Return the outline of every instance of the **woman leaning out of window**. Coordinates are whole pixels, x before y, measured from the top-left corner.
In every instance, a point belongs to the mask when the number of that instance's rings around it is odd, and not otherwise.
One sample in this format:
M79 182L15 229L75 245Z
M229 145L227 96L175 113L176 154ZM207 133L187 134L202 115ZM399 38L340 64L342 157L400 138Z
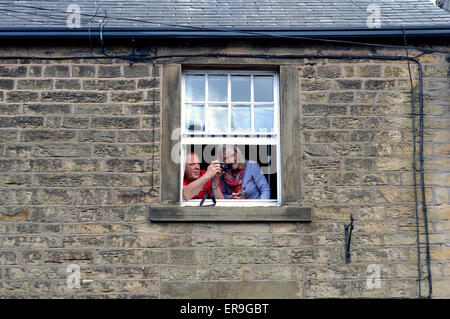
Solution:
M225 199L270 199L270 187L265 177L262 173L261 168L257 163L253 161L245 160L236 144L234 147L226 146L223 150L223 161L227 164L231 164L232 168L232 172L224 172L220 179L222 191Z

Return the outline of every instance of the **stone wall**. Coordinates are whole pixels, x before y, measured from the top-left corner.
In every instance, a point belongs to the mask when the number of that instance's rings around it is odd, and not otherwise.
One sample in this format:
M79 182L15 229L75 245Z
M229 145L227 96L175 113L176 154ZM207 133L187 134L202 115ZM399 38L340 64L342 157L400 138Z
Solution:
M313 207L313 220L309 223L152 223L147 220L147 207L158 200L161 174L159 169L160 107L162 64L128 63L124 61L94 60L35 61L27 60L0 60L0 296L4 298L90 297L97 298L267 297L272 298L361 297L418 297L417 251L412 161L412 124L408 64L394 61L303 59L279 62L298 69L302 136L302 177L303 205ZM434 297L450 297L450 223L449 189L450 183L449 62L443 53L420 56L424 71L425 115L425 177ZM348 223L350 213L355 216L350 265L344 261L344 223ZM66 268L70 264L80 265L81 279L94 281L82 283L79 289L68 288ZM420 209L422 296L427 294L424 223ZM381 270L381 287L370 289L367 284L369 264ZM263 48L231 47L222 52L268 52ZM280 47L269 52L305 52L305 50ZM65 49L49 47L46 51L59 56ZM402 51L391 50L378 54L403 55ZM342 51L317 47L324 54ZM354 54L371 54L367 50L357 49ZM417 66L412 64L413 77L417 80ZM3 49L0 55L9 55L12 49ZM206 62L219 63L212 58ZM23 53L19 46L14 51Z

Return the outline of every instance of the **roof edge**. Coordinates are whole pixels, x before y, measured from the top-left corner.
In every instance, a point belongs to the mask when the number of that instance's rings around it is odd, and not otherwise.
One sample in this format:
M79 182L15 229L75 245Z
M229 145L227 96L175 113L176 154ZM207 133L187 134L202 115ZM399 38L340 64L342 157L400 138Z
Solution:
M104 38L219 38L266 38L281 37L336 38L369 37L373 38L380 37L395 37L403 35L403 30L408 37L422 37L427 36L446 37L450 36L450 25L438 25L436 26L392 26L372 29L359 27L332 27L320 28L308 27L296 28L274 27L241 27L235 28L203 27L106 27L102 29L85 27L78 28L58 27L0 27L0 38L7 38L11 39L18 38L91 38L100 36L101 33Z

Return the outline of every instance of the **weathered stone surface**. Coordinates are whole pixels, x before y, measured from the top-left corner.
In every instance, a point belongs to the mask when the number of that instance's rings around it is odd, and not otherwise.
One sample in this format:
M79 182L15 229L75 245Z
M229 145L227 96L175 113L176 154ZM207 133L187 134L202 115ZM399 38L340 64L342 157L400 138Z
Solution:
M100 250L96 255L96 263L101 264L123 264L132 263L133 260L135 255L134 251L130 250Z
M84 129L89 128L89 118L87 117L64 117L63 119L62 128L67 128Z
M319 104L305 104L307 105L303 105L303 114L306 115L321 115L325 114L332 115L343 115L347 114L347 106L343 105Z
M120 131L117 133L118 137L118 142L127 143L148 143L152 141L156 141L160 139L160 134L159 130L154 130L156 131L145 129L147 130L128 130Z
M103 128L108 129L116 128L117 129L134 129L139 128L139 118L131 117L92 117L91 128L99 129Z
M92 114L113 115L118 115L122 114L122 109L121 105L117 104L76 104L74 107L74 113L77 114Z
M132 176L131 176L127 174L95 174L92 176L93 182L93 186L113 186L117 187L124 186L132 186L133 182L132 180Z
M131 92L133 93L126 92L123 92L119 93L112 93L111 100L111 101L116 102L125 102L130 103L143 102L144 100L144 93L142 92Z
M9 79L0 79L0 89L5 90L10 90L14 88L14 81Z
M95 75L95 66L89 65L72 65L72 77L94 77Z
M104 205L112 203L112 197L110 189L100 189L94 188L96 189L88 189L76 190L72 193L74 193L74 203L78 205Z
M102 65L98 67L97 76L100 78L114 78L119 77L122 75L121 72L121 66L104 66Z
M73 141L75 140L76 135L74 131L66 130L22 130L21 138L23 142L39 142L50 141L54 142Z
M375 65L377 64L371 65L372 64L369 64L365 65L360 65L356 66L357 72L357 74L361 77L381 77L381 65Z
M39 99L39 95L37 92L29 91L7 91L6 96L6 98L5 98L7 102L20 102L18 103L25 102L37 102Z
M81 264L92 263L94 258L94 254L93 251L81 250L69 250L67 249L63 250L57 249L59 250L49 250L45 251L44 256L44 263L77 263Z
M161 298L191 298L236 299L250 298L259 299L279 299L297 299L302 297L302 289L300 283L291 281L284 282L280 281L269 281L267 282L214 282L206 283L196 282L192 283L186 282L163 282L161 286Z
M0 77L25 77L27 72L27 67L23 66L0 66Z
M134 90L136 85L134 80L87 80L83 81L83 89L88 90L99 90L103 91L108 90Z
M71 106L68 104L25 104L24 107L24 111L25 113L36 114L66 114L71 113Z
M352 92L340 92L338 93L329 93L329 103L349 103L354 101L354 93Z
M85 130L80 132L79 131L78 140L80 142L114 142L115 140L115 132L113 131L97 130Z
M355 80L343 79L339 79L341 80L336 80L336 84L338 89L343 90L357 90L361 89L362 85L362 81L360 80Z
M327 78L337 78L341 77L341 69L340 65L328 65L324 66L318 66L316 69L316 71L317 77L322 78L320 77Z
M52 89L53 87L53 80L18 80L17 83L17 89L32 90Z
M141 79L143 80L139 80L137 86L140 89L149 89L158 88L160 85L159 79Z
M337 131L316 131L314 135L315 141L321 143L335 143L346 142L350 139L347 132Z
M393 80L366 80L365 83L365 89L368 90L391 90L395 89L395 81Z
M49 92L42 92L41 100L44 102L59 102L82 103L94 103L92 102L99 103L106 102L107 98L106 93L89 92L85 92L81 91L77 92L69 91L51 91Z
M279 251L272 249L259 249L237 248L232 249L220 249L214 251L214 261L220 263L252 263L256 264L263 263L276 263L280 260Z
M50 66L46 66L44 72L44 77L69 77L70 75L69 67L65 65L48 65Z
M313 91L330 90L332 87L333 82L330 80L306 79L302 79L301 82L301 90L306 91Z
M18 104L1 104L0 102L0 115L13 115L21 113L20 110L20 105Z
M46 186L87 186L91 184L91 178L89 175L67 174L35 174L35 185Z
M28 207L17 207L11 206L13 207L5 207L1 209L0 216L0 222L11 222L28 221L30 218L30 208Z
M15 142L17 139L18 134L18 130L0 130L0 139L4 142Z
M75 90L79 90L81 87L80 82L77 80L57 80L55 83L55 89L60 89Z
M71 204L72 202L72 191L70 190L64 189L46 188L48 189L42 189L41 191L42 203L45 204L49 205L54 204Z

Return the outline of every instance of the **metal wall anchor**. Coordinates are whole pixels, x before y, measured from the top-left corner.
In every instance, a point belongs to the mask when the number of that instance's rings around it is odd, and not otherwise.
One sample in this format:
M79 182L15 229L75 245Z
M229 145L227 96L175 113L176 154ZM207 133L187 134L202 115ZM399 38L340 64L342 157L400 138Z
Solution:
M351 218L350 224L345 224L345 239L346 253L345 257L346 261L346 263L350 263L350 248L352 231L354 228L354 224L353 215L350 215L350 220Z

